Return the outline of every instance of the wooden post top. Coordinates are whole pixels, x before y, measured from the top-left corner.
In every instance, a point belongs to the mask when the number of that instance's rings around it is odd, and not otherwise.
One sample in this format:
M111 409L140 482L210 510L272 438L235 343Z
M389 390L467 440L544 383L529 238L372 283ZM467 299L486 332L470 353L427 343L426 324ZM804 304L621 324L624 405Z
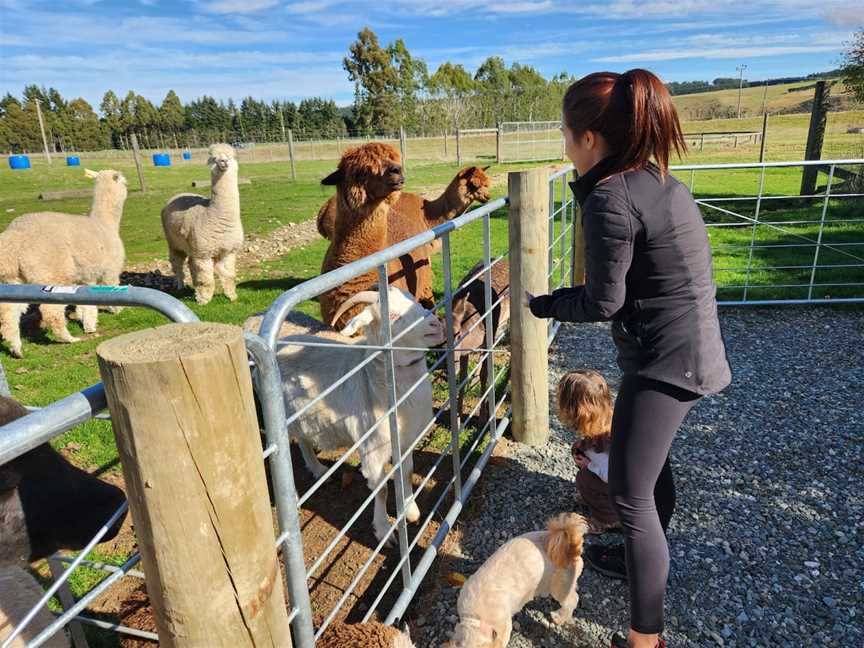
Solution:
M203 322L193 323L173 323L154 328L128 333L104 342L97 347L97 355L107 362L129 364L158 362L180 357L188 357L207 353L236 341L238 337L242 337L242 329L236 326L218 323Z

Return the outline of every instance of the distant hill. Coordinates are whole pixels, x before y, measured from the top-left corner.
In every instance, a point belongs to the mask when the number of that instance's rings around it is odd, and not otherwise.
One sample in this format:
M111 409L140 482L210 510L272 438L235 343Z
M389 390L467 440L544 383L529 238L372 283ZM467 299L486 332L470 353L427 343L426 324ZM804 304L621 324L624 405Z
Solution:
M741 94L742 117L761 115L764 95L767 112L774 114L809 112L811 108L815 80L810 79L791 83L781 83L767 86L767 96L764 85L744 87ZM682 120L694 120L724 118L732 118L736 116L738 89L734 88L672 96ZM852 96L839 78L831 79L832 84L831 95L832 108L836 110L850 110L856 107Z

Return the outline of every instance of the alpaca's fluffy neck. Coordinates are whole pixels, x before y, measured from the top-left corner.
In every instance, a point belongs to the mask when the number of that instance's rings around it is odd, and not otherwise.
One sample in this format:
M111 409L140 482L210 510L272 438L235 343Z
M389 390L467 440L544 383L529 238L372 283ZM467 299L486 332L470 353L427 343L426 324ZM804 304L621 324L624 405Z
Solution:
M466 188L462 185L458 176L450 182L445 190L438 198L427 202L424 212L430 228L462 215L474 200L467 193Z
M240 211L240 202L238 182L239 169L235 166L231 166L226 171L214 170L211 175L211 198L210 203L211 209L216 211L220 216L233 221L239 217Z
M343 264L349 260L346 255L358 258L367 250L383 250L387 245L387 220L393 198L381 200L371 203L365 203L357 209L352 210L341 188L337 194L337 213L334 225L333 244L340 254L340 260Z
M118 231L123 211L125 200L107 191L101 191L95 190L90 212L90 217L98 220Z

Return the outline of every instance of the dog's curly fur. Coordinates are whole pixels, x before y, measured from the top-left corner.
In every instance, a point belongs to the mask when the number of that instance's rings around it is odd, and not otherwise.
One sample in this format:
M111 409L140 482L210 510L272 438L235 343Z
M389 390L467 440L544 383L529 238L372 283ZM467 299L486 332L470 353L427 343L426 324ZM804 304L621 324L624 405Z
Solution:
M336 171L321 183L337 186L336 211L331 242L322 265L323 274L387 247L388 215L392 204L398 199L404 179L401 168L401 157L399 151L387 144L373 142L348 150L342 157ZM341 315L338 322L332 324L332 318L342 304L356 293L373 288L377 280L377 273L373 271L351 279L320 296L321 313L324 322L339 330L363 308L359 305Z
M450 640L441 648L506 648L512 631L512 617L529 601L538 596L552 595L562 607L551 614L553 622L559 624L569 622L578 603L577 583L583 568L582 558L583 538L588 529L584 517L574 513L563 513L549 521L548 530L528 533L512 539L499 548L465 584L458 597L457 608L460 619Z

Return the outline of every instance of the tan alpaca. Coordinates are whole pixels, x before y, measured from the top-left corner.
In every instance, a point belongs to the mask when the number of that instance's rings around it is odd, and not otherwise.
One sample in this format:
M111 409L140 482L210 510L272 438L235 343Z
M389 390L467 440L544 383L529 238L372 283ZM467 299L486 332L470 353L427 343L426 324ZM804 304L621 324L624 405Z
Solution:
M491 181L484 169L474 166L460 170L442 194L434 200L427 200L416 194L403 192L393 204L388 217L388 234L386 247L403 241L462 214L476 201L483 203L489 201ZM429 255L438 250L438 242L419 248L391 263L388 268L389 282L408 291L425 307L430 308L434 305L433 280ZM331 239L336 213L336 196L324 203L320 209L316 221L319 232L324 238Z
M118 285L125 258L124 246L119 234L119 227L127 194L127 184L122 174L113 170L94 171L86 170L86 176L95 179L93 202L88 216L51 212L40 212L23 215L13 220L0 236L0 283L71 285ZM0 304L0 336L8 342L12 355L23 358L19 322L28 304ZM65 306L44 304L40 307L43 327L47 328L62 342L70 343L78 341L66 328ZM95 332L98 318L97 306L82 306L77 309L86 333Z
M236 256L243 246L244 234L241 220L238 181L239 168L233 147L227 144L215 144L210 147L208 161L211 171L211 198L189 193L175 195L161 211L163 229L169 246L169 256L178 289L185 287L184 264L187 259L198 304L206 304L214 297L216 276L220 280L224 294L231 301L236 300Z
M400 153L390 145L373 142L348 150L342 157L336 171L323 180L322 184L336 186L336 216L334 221L332 238L322 265L323 274L387 247L388 216L392 205L398 198L404 182ZM340 331L363 308L363 304L355 305L333 321L340 306L353 295L376 286L378 273L373 271L351 279L319 296L323 321Z
M407 629L402 631L375 621L371 621L364 623L353 624L335 623L329 625L316 644L316 648L415 648Z

